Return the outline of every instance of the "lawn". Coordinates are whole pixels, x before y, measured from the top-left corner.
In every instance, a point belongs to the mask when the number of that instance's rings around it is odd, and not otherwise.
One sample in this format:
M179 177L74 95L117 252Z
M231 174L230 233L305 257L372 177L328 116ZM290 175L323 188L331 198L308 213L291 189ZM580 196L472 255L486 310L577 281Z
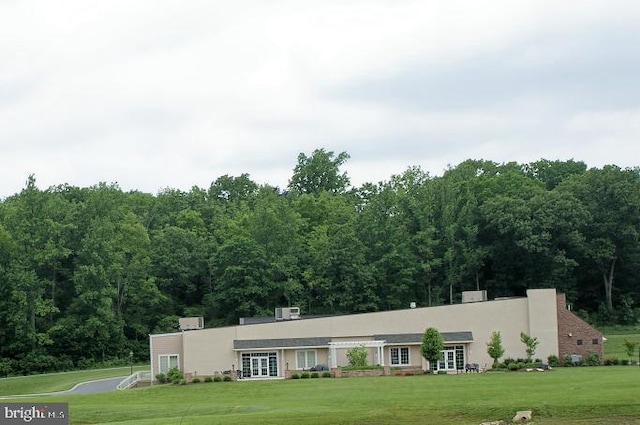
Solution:
M126 376L130 375L130 367L115 368L77 371L27 376L23 376L4 378L0 379L0 396L30 394L38 394L68 390L78 383L99 379ZM144 366L134 366L134 371L149 370L149 365Z
M327 378L296 380L202 383L183 386L164 385L96 395L57 397L46 400L70 402L71 424L117 423L122 424L280 424L285 423L320 424L473 424L477 425L485 421L510 420L517 410L532 410L535 424L640 424L640 367L628 366L559 368L546 372L513 372L449 375L429 375L404 377L354 378Z
M601 331L607 339L604 345L604 354L608 357L614 357L620 359L630 359L626 352L624 344L625 339L638 343L640 343L640 328L631 326L622 327L621 325L616 327L602 327ZM637 349L631 359L638 362L638 352Z

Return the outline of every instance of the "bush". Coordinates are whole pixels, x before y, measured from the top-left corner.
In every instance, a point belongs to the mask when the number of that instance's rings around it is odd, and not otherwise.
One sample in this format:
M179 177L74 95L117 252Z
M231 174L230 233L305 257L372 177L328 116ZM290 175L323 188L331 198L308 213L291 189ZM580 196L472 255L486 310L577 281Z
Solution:
M512 358L505 358L503 361L504 364L507 369L511 363L516 363L516 360Z
M507 365L509 366L507 366L510 371L515 371L519 369L518 363L516 362L512 362Z
M222 377L217 375L213 378L213 382L220 382L222 381Z
M331 373L328 371L324 371L321 376L324 378L329 378L331 377Z
M229 375L224 375L223 380L224 382L228 382L232 381L232 377Z
M310 376L311 375L307 372L303 372L302 374L301 372L300 378L303 379L308 379Z
M291 379L300 379L300 375L296 373L295 373L291 375Z
M207 383L213 382L213 378L211 376L207 376L204 378L204 382Z
M164 384L168 382L168 380L164 373L160 373L155 376L155 377L159 384Z
M310 374L310 378L319 378L320 376L318 372L313 372Z
M600 365L600 361L599 357L596 353L590 352L589 355L588 355L585 363L589 366L598 366Z
M621 359L620 362L620 364L624 366L628 366L630 364L630 360L628 359Z
M184 376L180 370L176 368L171 368L167 373L167 380L172 383L175 384L179 384L184 380Z
M201 381L198 377L194 377L191 382L195 384L198 383L202 382Z
M368 351L364 346L359 346L351 348L347 352L347 357L349 366L356 367L362 367L367 365L367 361Z
M556 367L560 366L560 361L557 355L549 355L547 359L550 367Z

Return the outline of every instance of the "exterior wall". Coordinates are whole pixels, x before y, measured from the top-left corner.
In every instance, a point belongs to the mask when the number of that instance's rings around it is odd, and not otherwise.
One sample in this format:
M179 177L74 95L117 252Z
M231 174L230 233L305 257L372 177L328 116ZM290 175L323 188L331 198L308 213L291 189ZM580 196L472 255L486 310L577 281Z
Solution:
M184 356L185 372L194 373L198 375L207 376L212 375L236 368L240 368L239 358L233 350L233 342L236 337L236 327L224 327L190 331L184 332L184 343L185 351Z
M303 369L297 369L296 354L298 347L293 349L288 349L284 350L284 360L281 367L285 370L287 370L287 363L289 371L301 370ZM300 348L306 350L315 350L316 354L317 364L324 365L328 367L329 364L328 359L328 348Z
M180 370L184 371L184 367L183 342L182 333L173 333L171 334L151 335L150 338L151 365L152 379L159 373L159 355L177 354L179 360Z
M582 356L584 360L591 352L596 353L599 357L601 362L603 358L603 334L566 308L566 298L564 294L558 294L557 298L558 324L559 357L576 354ZM582 341L582 345L578 345L578 341ZM597 344L592 343L597 340Z
M524 332L532 337L537 338L539 342L534 357L545 361L551 355L558 355L558 319L556 295L555 291L535 289L527 291L527 295L529 312L529 332ZM520 342L521 346L524 347L524 343Z
M486 344L493 331L500 331L505 351L504 357L520 358L526 356L525 346L520 340L520 331L539 339L540 344L535 357L558 353L559 316L554 289L528 290L528 298L513 298L482 302L391 311L295 320L189 331L184 332L184 354L182 358L185 372L206 375L221 371L240 368L240 355L233 350L233 340L286 339L291 338L330 337L333 342L372 340L374 335L391 334L422 333L428 327L434 327L441 332L471 331L473 335L473 342L466 344L466 362L487 366L493 362L486 352ZM278 351L280 375L284 375L287 361L291 370L295 369L295 348L275 348L274 349L253 351ZM410 357L412 365L426 366L419 352L419 345L411 348ZM346 364L346 350L337 350L338 364ZM384 365L389 365L390 359L388 347L384 347ZM319 357L322 350L318 349L318 362L330 365L330 358ZM376 361L376 349L371 349L368 361ZM155 345L157 336L152 338Z

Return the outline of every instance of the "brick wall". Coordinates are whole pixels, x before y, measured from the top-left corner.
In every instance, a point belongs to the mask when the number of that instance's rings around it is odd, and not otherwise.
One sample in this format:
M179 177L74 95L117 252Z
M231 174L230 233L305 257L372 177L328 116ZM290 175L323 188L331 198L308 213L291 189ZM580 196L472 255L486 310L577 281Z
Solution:
M569 355L577 354L582 356L583 360L592 352L597 354L602 363L603 357L603 342L602 333L586 322L568 309L567 310L565 294L557 294L558 335L558 339L559 343L558 350L560 358Z

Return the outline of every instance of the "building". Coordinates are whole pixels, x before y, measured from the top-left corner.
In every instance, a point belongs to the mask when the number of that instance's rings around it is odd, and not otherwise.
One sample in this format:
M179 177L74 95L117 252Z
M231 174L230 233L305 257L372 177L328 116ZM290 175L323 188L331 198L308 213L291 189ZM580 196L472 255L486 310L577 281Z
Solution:
M291 373L322 365L334 371L347 364L346 351L355 346L367 347L369 363L384 366L386 370L400 368L427 369L451 372L463 370L467 364L476 364L483 368L493 364L485 346L494 331L500 331L505 352L503 358L526 358L526 348L519 338L522 331L540 341L534 357L546 360L551 354L561 357L568 355L586 356L592 352L603 358L602 334L567 309L564 294L556 294L555 289L530 289L525 297L505 298L487 301L484 290L464 294L462 304L369 313L309 318L301 317L295 308L278 310L274 318L257 320L244 319L237 326L203 329L201 321L188 321L181 332L166 334L150 335L150 347L152 376L176 366L187 376L208 376L235 370L240 378L287 378ZM430 365L421 357L420 348L424 331L428 327L439 329L445 343L440 363Z

